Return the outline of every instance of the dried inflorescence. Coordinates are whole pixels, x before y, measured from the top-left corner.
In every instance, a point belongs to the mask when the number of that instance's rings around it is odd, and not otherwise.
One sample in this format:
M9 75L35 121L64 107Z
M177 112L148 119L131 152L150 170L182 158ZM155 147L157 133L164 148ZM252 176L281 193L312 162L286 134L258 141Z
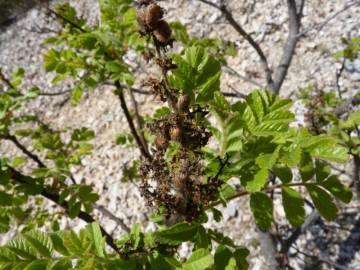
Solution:
M220 181L216 178L207 180L204 176L204 170L203 155L200 149L207 144L210 136L203 121L197 120L207 114L200 108L192 109L190 96L177 89L170 87L166 76L169 70L177 68L171 60L164 55L163 48L168 45L171 37L171 30L167 22L163 20L164 11L153 1L145 1L140 4L137 13L138 20L144 34L153 37L156 49L156 57L150 49L143 54L148 60L153 58L161 70L162 80L151 77L143 84L149 86L153 94L160 97L161 101L168 102L172 111L171 113L147 124L147 128L155 137L151 160L144 160L141 165L142 183L141 190L150 205L163 208L166 220L168 224L184 220L191 221L199 216L204 206L217 198Z
M143 35L152 36L154 41L157 46L164 48L168 45L172 45L173 41L171 37L172 32L169 25L163 18L164 13L162 8L154 2L150 1L144 1L139 4L139 8L137 9L137 13L136 17L138 22L141 27L141 32Z

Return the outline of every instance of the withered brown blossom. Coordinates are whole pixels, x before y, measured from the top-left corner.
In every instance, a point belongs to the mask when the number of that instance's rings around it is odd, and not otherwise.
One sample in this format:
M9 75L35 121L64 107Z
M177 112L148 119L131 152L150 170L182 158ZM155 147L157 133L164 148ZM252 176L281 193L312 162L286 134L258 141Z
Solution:
M171 30L168 23L163 19L164 11L154 1L147 1L140 5L137 11L137 18L144 35L152 37L156 50L156 55L150 50L144 53L147 59L154 59L161 71L162 79L150 77L144 84L150 87L153 94L160 97L161 101L168 102L171 109L171 113L147 124L147 129L155 136L154 145L152 149L153 160L142 160L141 170L142 180L141 191L150 206L164 208L165 222L171 224L182 220L191 221L198 217L202 212L203 208L218 197L218 189L221 183L217 178L207 180L204 176L205 165L203 161L203 155L201 148L207 144L211 134L207 129L204 121L198 121L197 117L204 117L206 113L202 108L191 106L191 98L180 89L175 89L170 86L167 80L167 73L178 67L165 55L166 47L172 44L171 37ZM166 153L172 143L178 144L178 148L171 158L165 159Z

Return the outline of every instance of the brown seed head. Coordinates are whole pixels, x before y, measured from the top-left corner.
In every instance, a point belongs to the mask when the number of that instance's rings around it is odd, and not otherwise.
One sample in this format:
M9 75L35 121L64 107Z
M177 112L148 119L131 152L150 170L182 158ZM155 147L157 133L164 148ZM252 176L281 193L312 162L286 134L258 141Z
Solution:
M139 8L138 10L137 8L136 18L138 22L141 27L142 28L144 29L146 25L146 21L145 20L146 16L145 14L146 8Z
M170 136L171 140L180 142L182 139L182 131L179 127L175 126L176 127L171 127L169 132L170 134Z
M180 173L176 175L173 178L173 182L174 188L179 189L177 190L182 190L186 187L187 175L183 173Z
M163 135L159 134L156 138L155 140L155 144L158 150L164 150L166 149L168 145L168 141L167 140Z
M178 99L177 106L179 111L183 112L187 112L189 110L190 100L190 96L186 94L181 95Z
M163 16L163 11L161 7L154 3L152 3L146 7L145 14L145 22L147 26L151 29L156 29L158 25L159 19L160 21Z
M156 30L153 32L158 42L165 44L170 41L171 33L172 33L171 29L169 25L166 21L162 20L161 19L158 23Z

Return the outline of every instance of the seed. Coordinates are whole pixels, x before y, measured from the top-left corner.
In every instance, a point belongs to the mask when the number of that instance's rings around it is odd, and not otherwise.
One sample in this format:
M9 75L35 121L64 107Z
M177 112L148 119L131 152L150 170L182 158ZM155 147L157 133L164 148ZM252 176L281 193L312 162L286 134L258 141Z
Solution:
M190 96L186 94L184 94L180 96L177 103L177 108L178 106L179 111L183 112L187 112L189 110L190 100Z
M156 138L155 140L155 144L158 150L164 150L166 149L168 145L168 141L167 140L163 135L159 134Z
M162 20L161 19L158 23L156 30L153 32L158 42L165 44L170 40L171 34L171 29L169 25L166 21Z
M145 20L146 20L145 10L146 12L145 8L141 8L137 10L136 18L139 24L142 28L145 28L146 24Z
M170 130L170 136L171 140L180 142L182 139L182 131L179 127L175 126L177 127L172 127Z
M179 174L174 176L173 180L173 184L175 188L179 190L183 190L184 189L186 184L187 176L186 174L181 173Z
M153 29L157 28L159 20L163 17L163 11L159 5L152 3L146 7L145 14L145 22L147 26L151 29Z

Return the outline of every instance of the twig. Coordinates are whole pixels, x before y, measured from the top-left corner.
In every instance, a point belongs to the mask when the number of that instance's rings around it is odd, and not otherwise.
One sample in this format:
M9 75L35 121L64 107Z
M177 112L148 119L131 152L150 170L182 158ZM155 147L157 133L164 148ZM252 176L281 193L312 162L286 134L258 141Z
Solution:
M354 179L354 185L359 199L360 197L360 159L359 155L353 155L354 167L353 175Z
M229 72L229 73L238 77L243 80L252 84L255 86L256 86L262 89L264 88L263 85L247 77L240 74L234 69L229 66L224 66L225 71Z
M350 112L349 111L349 107L351 106L355 106L360 104L360 97L355 96L355 97L350 98L339 105L332 110L331 113L335 114L338 117L340 117L342 114Z
M8 135L5 139L9 140L14 143L16 147L17 147L26 155L35 162L36 162L39 168L46 168L46 166L40 159L37 155L31 152L22 144L20 142L16 137L12 135ZM76 184L75 178L72 176L74 175L70 175L70 179L74 185L75 184Z
M123 220L117 217L113 214L107 209L103 206L102 205L92 204L92 207L100 212L104 215L115 221L123 230L129 233L130 232L130 228L125 224Z
M31 159L37 164L39 168L45 168L46 166L40 159L37 155L31 152L22 144L20 142L16 137L12 135L9 135L4 138L12 142L18 148L27 156Z
M242 93L241 93L229 84L226 85L230 88L230 89L234 91L234 93L230 92L222 92L223 95L229 97L234 97L244 99L246 99L247 95Z
M58 194L50 193L44 189L41 193L42 196L46 198L65 209L67 212L69 209L69 205L67 201L66 200L61 203L60 205L59 200L60 196ZM20 184L27 184L29 179L33 179L30 177L22 174L13 168L9 167L11 174L11 179ZM115 251L120 255L120 251L110 234L100 225L99 225L102 233L105 238L108 245ZM96 221L92 216L85 212L81 211L80 211L77 217L81 219L87 223L92 223Z
M319 261L320 262L322 262L334 267L339 270L348 270L348 268L344 267L343 266L336 263L330 260L330 259L323 256L319 256L313 255L303 251L299 250L297 247L293 246L292 246L297 252L305 256Z
M16 89L15 88L10 81L3 73L1 67L0 70L0 81L3 81L8 87L8 88L12 89Z
M76 23L65 17L60 14L54 10L48 7L45 7L47 11L51 14L52 14L61 19L68 24L77 29L81 32L86 33L87 31L80 26L76 24Z
M269 90L274 91L275 87L274 82L272 78L272 73L265 55L259 44L250 36L234 18L232 14L227 8L225 4L223 3L219 6L207 0L198 0L221 11L225 18L234 29L250 44L257 53L260 58L261 64L266 76L267 85L269 89Z
M343 57L342 63L340 69L337 69L336 72L336 83L338 95L341 100L342 98L342 93L340 85L340 79L345 68L345 63L346 59L344 58Z
M298 183L280 184L276 184L269 187L264 188L260 191L268 193L273 191L274 190L279 189L283 187L289 187L304 186L308 185L308 183L304 183L300 182L302 183ZM235 194L225 199L228 201L230 201L237 198L249 195L251 194L251 192L243 190L241 190ZM206 211L208 209L210 209L222 203L222 201L216 201L206 207Z
M280 63L276 69L274 77L274 90L275 94L278 94L285 79L295 51L298 39L298 35L301 24L301 17L302 15L298 13L297 9L296 0L287 0L289 19L289 32L286 44L285 44L280 62Z
M320 218L319 213L318 214L317 210L313 210L313 212L309 215L301 226L293 231L293 233L285 240L283 246L282 244L281 252L286 254L290 248L297 240L300 236L302 234L317 220Z
M54 96L63 95L71 92L73 90L69 89L68 90L64 90L64 91L49 93L51 92L42 92L38 95L43 96Z
M134 123L127 106L124 96L123 92L123 88L118 80L117 82L116 80L115 85L117 89L117 94L119 98L121 106L126 118L132 134L133 135L142 155L147 159L151 160L153 158L152 157L143 144L141 140L135 127Z
M321 31L321 29L327 25L330 21L334 19L339 15L352 7L358 5L360 5L360 1L356 1L347 5L343 8L332 15L321 23L314 25L298 33L298 37L301 37L305 35L309 32L313 30L317 30L317 32Z
M46 168L46 165L41 161L39 157L31 152L23 145L19 142L15 136L8 135L5 139L7 139L11 141L26 155L38 164L38 167L42 168ZM112 213L103 207L95 204L93 204L93 207L98 210L105 214L113 220L117 222L126 232L129 232L130 230L121 219L112 214ZM76 182L73 176L74 175L70 175L70 179L72 180L73 184L76 184Z
M130 95L133 105L134 109L135 119L137 123L139 131L139 135L142 142L142 143L146 149L147 152L149 152L147 142L144 135L143 126L141 122L141 119L140 114L138 108L138 104L133 93L133 92L129 86L127 86L127 87L129 91Z

